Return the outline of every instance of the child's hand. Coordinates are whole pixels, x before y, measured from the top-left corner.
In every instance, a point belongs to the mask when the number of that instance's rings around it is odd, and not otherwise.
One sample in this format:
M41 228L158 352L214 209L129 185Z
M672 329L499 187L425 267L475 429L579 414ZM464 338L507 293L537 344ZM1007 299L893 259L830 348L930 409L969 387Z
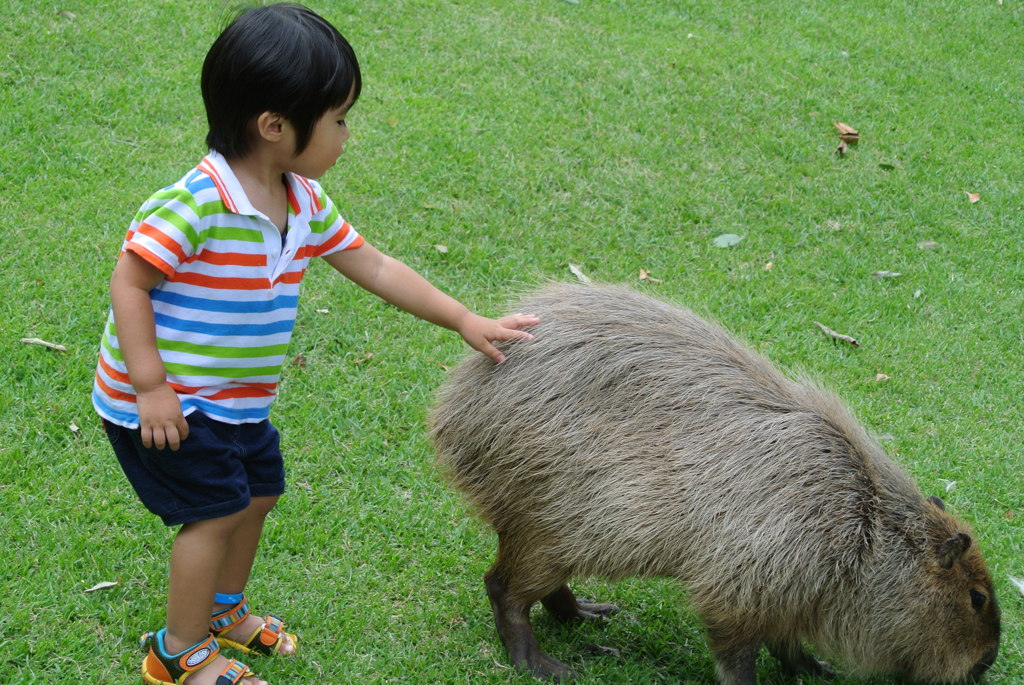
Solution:
M457 331L470 346L486 355L497 363L502 363L505 359L504 355L491 343L505 340L520 339L528 340L534 338L530 333L519 329L539 323L540 319L534 315L515 314L506 316L496 320L470 313L465 316Z
M187 438L189 431L188 425L183 415L180 402L174 390L165 383L150 390L137 392L137 403L140 420L140 436L144 446L148 448L179 450L181 441Z

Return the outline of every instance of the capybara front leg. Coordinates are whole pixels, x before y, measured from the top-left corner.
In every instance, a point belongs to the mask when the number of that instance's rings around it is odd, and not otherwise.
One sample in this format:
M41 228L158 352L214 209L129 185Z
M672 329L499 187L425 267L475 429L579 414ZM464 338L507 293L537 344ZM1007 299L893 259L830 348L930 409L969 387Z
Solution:
M756 685L756 658L760 648L760 638L742 635L709 626L709 645L716 662L717 682L721 685Z
M549 612L559 620L565 622L576 620L593 620L601 618L605 618L618 612L619 608L615 604L603 603L596 603L577 599L568 585L562 585L557 590L542 598L542 604Z
M500 567L500 552L499 560L485 575L485 584L494 614L497 631L513 665L520 671L528 672L538 679L559 682L571 680L573 672L568 667L547 655L540 649L529 620L529 610L533 602L518 600L515 594L511 593Z
M779 661L782 668L790 675L798 676L803 675L818 677L828 680L834 678L835 673L828 663L816 659L806 651L799 644L779 643L768 642L767 646L770 653Z

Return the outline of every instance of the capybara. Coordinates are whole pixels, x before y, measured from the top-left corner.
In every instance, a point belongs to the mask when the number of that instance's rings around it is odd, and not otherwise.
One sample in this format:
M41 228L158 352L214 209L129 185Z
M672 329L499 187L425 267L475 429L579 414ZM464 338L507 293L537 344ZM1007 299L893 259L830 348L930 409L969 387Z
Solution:
M792 380L720 327L684 309L622 287L551 283L528 296L517 308L540 316L533 339L503 344L508 360L496 365L480 354L465 358L442 387L429 421L440 467L498 534L497 558L484 579L500 637L514 666L543 679L563 680L573 672L540 650L529 621L530 606L539 600L558 619L591 618L614 611L615 606L578 601L566 583L572 576L678 578L706 629L720 684L755 684L755 657L763 644L788 673L831 676L831 668L804 651L805 643L857 673L888 673L931 683L973 680L996 658L1000 630L999 613L989 573L967 525L948 513L938 498L926 498L836 397L807 380Z

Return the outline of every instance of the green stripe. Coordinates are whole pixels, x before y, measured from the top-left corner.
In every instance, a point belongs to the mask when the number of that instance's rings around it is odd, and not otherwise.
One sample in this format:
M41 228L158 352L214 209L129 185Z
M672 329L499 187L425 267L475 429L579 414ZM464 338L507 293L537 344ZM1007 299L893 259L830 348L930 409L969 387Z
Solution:
M212 240L248 242L259 243L263 242L263 235L261 230L231 226L212 225L202 233L203 240Z
M164 366L168 372L180 377L213 376L220 378L245 378L253 376L277 376L280 372L281 366L243 368L212 368L165 362Z
M239 347L202 345L181 341L158 339L157 344L159 349L164 350L197 355L221 359L233 359L284 356L288 347L288 343L275 345L257 347L253 346Z
M336 205L331 205L331 211L321 220L310 221L309 225L312 233L321 234L329 227L340 221L340 215Z
M288 345L280 345L255 348L241 348L206 346L181 343L161 344L169 341L158 340L159 349L198 354L202 354L208 357L224 359L235 359L271 356L283 356ZM175 363L164 363L168 371L176 368L192 370L188 375L207 375L231 377L274 375L278 374L281 368L281 364L262 367L230 368L222 369ZM112 346L109 339L113 327L108 327L107 334L102 337L101 344L111 357L120 362L124 361L121 350Z

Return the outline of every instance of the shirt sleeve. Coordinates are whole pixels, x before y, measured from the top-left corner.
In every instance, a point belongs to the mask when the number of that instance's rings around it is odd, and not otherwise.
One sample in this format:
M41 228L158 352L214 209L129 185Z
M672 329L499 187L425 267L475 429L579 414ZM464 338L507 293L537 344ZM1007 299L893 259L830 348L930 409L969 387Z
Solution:
M318 204L322 207L313 218L310 223L313 234L318 237L314 251L313 256L322 257L342 250L358 248L364 243L364 238L346 221L341 217L338 209L317 183L311 182L318 199Z
M199 220L195 198L185 188L173 187L158 192L146 201L137 213L127 233L121 253L132 252L168 276L172 275L180 264L194 255L199 241L196 226Z

